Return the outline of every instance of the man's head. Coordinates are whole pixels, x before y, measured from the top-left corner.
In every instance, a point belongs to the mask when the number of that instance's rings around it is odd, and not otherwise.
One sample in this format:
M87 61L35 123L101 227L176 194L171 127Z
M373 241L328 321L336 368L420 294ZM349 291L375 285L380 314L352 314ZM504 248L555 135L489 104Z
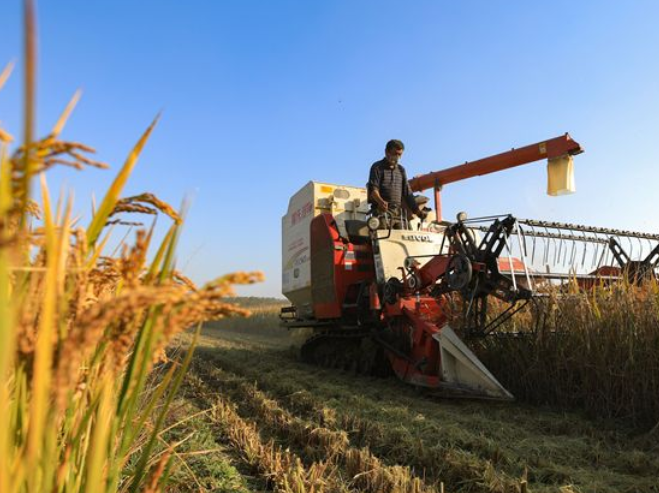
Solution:
M404 150L404 146L403 142L397 139L393 139L388 141L385 148L385 156L389 163L393 166L397 164L402 156Z

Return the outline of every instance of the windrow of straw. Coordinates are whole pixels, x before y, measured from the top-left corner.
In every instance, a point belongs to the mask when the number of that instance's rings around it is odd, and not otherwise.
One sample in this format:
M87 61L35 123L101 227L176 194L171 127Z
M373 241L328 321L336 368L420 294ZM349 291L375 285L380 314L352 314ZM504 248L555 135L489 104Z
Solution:
M316 368L300 363L284 343L274 346L270 338L258 339L213 331L214 338L203 336L194 358L205 367L218 367L236 374L248 382L253 382L282 408L315 426L346 433L353 448L366 447L383 462L408 466L429 485L437 485L441 480L449 492L518 492L523 481L528 481L529 491L553 493L557 491L646 492L655 487L659 466L654 442L642 440L626 428L594 422L576 413L565 413L520 404L428 398L393 379L365 378L349 373Z
M361 418L364 401L360 397L359 380L352 386L340 387L349 403L345 408L327 407L328 396L322 391L326 385L332 400L337 399L338 386L327 383L319 385L318 379L323 376L311 374L306 364L298 371L286 366L286 376L280 371L274 371L268 367L282 367L283 361L272 361L270 355L246 350L242 352L236 350L223 352L215 357L206 348L197 351L197 359L206 367L220 366L239 375L247 381L254 380L299 417L305 417L310 428L320 428L340 434L347 432L352 446L342 461L351 463L351 467L360 467L360 456L368 447L368 453L384 469L379 477L384 481L392 471L396 478L406 477L402 487L412 491L417 485L427 491L432 489L432 485L446 484L446 491L518 493L520 480L494 469L495 454L493 450L489 460L479 457L473 443L465 443L463 451L452 441L443 445L436 437L428 436L432 443L428 444L391 422L384 412L377 421ZM381 462L385 460L390 463L413 465L415 471L426 479L420 483L409 467L388 470ZM238 401L244 402L251 398L244 394ZM224 386L223 391L230 394L230 389ZM376 407L382 403L372 403Z
M262 442L257 426L243 420L230 403L219 397L210 412L211 417L218 427L242 453L244 460L267 478L269 486L282 493L315 493L332 492L340 493L348 491L340 484L327 478L332 475L327 462L316 462L306 469L300 458L288 450L283 449L272 441Z
M345 482L353 488L366 493L410 493L437 492L435 488L424 485L422 479L415 476L409 467L398 465L387 466L366 448L351 447L346 431L334 431L292 414L279 406L276 400L270 398L260 391L255 384L247 382L242 378L217 368L199 365L194 365L195 373L201 376L206 386L211 386L205 392L219 391L236 402L239 408L248 415L257 419L263 428L268 429L288 442L304 451L304 456L339 466L346 472Z
M199 288L175 271L175 250L180 228L180 214L149 193L121 199L122 191L157 121L153 122L136 144L85 228L74 218L72 197L61 197L55 206L50 196L44 174L55 165L68 165L76 168L105 166L88 157L94 150L86 145L60 140L60 135L79 97L77 93L47 137L34 139L36 35L32 1L26 3L25 141L11 150L13 138L7 131L0 132L0 386L0 489L2 493L160 491L167 477L172 449L155 454L164 417L189 363L192 353L169 364L158 384L150 387L148 376L174 335L206 320L249 313L224 301L233 284L260 281L260 273L228 275ZM134 243L122 242L117 255L106 256L104 252L112 233L111 218L122 212L163 212L174 220L154 254L149 256L155 228L136 231ZM39 206L31 199L38 179L41 185ZM0 87L9 79L10 67L0 72ZM136 204L150 210L130 209Z
M606 286L598 286L585 293L554 294L520 317L516 323L516 329L522 329L523 334L513 337L508 334L490 337L475 343L477 353L483 362L518 399L536 403L583 409L593 416L608 418L623 418L638 426L655 426L659 421L659 286L653 281L640 286L622 282Z

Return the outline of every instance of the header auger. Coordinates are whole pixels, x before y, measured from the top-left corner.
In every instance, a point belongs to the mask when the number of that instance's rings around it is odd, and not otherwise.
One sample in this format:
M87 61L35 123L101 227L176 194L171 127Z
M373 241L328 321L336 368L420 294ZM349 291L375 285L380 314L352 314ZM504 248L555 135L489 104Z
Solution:
M573 156L583 152L579 144L566 135L455 167L413 178L409 183L414 191L434 189L435 205L426 222L404 217L402 229L393 229L386 217L372 217L367 203L366 189L310 182L291 198L288 212L283 218L283 292L293 304L282 311L282 323L288 327L311 327L314 333L300 349L305 362L377 374L391 372L412 385L433 389L445 395L501 399L512 399L512 395L506 390L468 348L448 323L457 298L462 309L461 337L484 337L497 331L502 324L530 302L559 290L570 281L583 289L622 278L634 283L655 276L659 259L659 235L515 218L511 215L469 218L462 212L454 223L441 219L441 191L445 184L545 159L570 169ZM487 308L493 298L498 300L496 314Z

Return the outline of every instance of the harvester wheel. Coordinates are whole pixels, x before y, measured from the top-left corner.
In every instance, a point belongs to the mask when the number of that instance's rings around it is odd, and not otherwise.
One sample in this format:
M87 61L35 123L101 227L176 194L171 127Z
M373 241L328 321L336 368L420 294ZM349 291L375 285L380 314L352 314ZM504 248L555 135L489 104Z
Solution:
M464 255L458 254L451 257L448 264L445 275L448 288L456 291L460 291L469 285L472 277L472 265L469 259Z

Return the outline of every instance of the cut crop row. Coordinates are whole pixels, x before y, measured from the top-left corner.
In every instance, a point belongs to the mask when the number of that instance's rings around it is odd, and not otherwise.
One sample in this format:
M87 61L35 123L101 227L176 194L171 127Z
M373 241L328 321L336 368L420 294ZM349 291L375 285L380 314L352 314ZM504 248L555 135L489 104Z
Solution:
M236 408L236 404L223 397L212 398L216 393L205 387L204 383L194 375L188 374L186 385L196 390L198 399L202 405L210 406L208 416L219 432L229 440L232 445L240 454L241 459L263 478L267 487L279 492L290 493L350 493L347 489L338 481L330 463L326 461L315 462L306 468L299 456L276 444L274 440L263 440L256 424L247 421L241 417Z
M469 491L516 491L520 478L527 474L536 491L555 491L558 486L574 483L596 486L599 491L616 491L624 487L634 491L649 491L659 467L656 454L642 452L614 439L576 418L512 406L472 403L437 403L426 400L405 388L369 379L359 379L299 365L276 353L219 348L212 352L202 349L198 355L220 361L222 366L259 382L292 410L328 427L347 430L355 445L367 445L382 458L413 465L429 479L442 478L452 490ZM598 476L592 477L587 471L593 467L598 467ZM435 443L427 443L431 438L438 438ZM391 407L392 399L399 405Z
M441 481L445 481L450 491L476 492L515 492L519 491L521 481L496 471L491 462L477 459L471 453L457 448L436 446L426 447L423 442L412 436L404 430L398 429L393 430L381 424L358 418L355 413L335 412L324 406L322 397L312 397L309 393L297 391L271 373L263 373L259 376L249 370L246 374L249 380L256 378L274 395L289 406L291 410L307 418L306 423L299 417L293 418L306 429L327 429L322 426L333 428L337 441L345 439L346 434L355 442L351 458L364 461L354 453L361 447L371 448L383 459L391 463L402 463L408 465L402 477L408 477L409 466L414 466L418 470L422 470L426 480L439 485ZM265 401L261 407L267 414L273 405L272 401L264 397ZM224 366L226 360L219 362L215 359L206 361ZM231 370L240 372L246 369L239 366ZM292 436L296 436L297 432L286 430ZM397 471L398 467L390 466L392 471ZM278 412L283 412L277 406Z
M409 467L385 465L367 449L351 447L346 433L342 431L333 431L293 415L279 406L278 402L270 398L253 384L217 368L206 365L204 369L194 368L208 388L206 392L219 391L238 403L238 408L251 416L261 427L270 430L288 443L303 450L304 454L316 460L324 457L325 463L335 465L345 472L345 483L358 491L374 493L432 493L436 491L433 487L425 486L420 478L414 476Z

